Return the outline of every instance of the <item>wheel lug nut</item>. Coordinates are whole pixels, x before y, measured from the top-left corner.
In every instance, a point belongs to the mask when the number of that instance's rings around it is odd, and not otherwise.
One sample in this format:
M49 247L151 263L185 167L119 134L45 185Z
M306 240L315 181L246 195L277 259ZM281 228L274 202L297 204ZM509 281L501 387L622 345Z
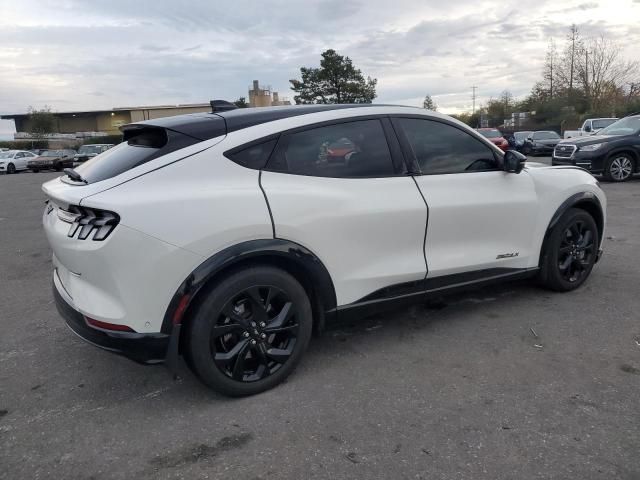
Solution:
M243 334L244 337L246 337L244 338L249 337L250 334L248 334L250 333L245 331Z
M266 337L266 334L263 333L259 336L263 339L267 338Z
M259 326L262 328L264 328L266 325L266 323L264 322L260 322Z
M257 342L255 342L257 341L252 339L250 343L253 345L256 345Z

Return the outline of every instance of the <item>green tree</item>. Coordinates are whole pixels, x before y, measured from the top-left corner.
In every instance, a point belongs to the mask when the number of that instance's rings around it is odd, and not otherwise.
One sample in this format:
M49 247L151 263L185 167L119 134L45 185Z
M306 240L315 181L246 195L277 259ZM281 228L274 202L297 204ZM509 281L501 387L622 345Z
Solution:
M232 103L237 106L239 108L245 108L249 107L249 105L246 101L246 97L240 97L235 101Z
M54 131L55 123L55 119L49 106L45 105L42 109L38 110L31 106L28 108L29 115L29 119L27 131L35 138L41 139Z
M437 106L435 102L433 100L430 95L426 95L423 102L423 108L429 110L435 111L437 110Z
M361 71L355 67L349 57L339 55L335 50L329 49L322 53L319 68L310 67L300 67L301 80L294 79L290 80L292 90L296 93L294 97L296 104L334 104L357 103L371 103L376 96L376 88L377 80L369 77L365 79Z

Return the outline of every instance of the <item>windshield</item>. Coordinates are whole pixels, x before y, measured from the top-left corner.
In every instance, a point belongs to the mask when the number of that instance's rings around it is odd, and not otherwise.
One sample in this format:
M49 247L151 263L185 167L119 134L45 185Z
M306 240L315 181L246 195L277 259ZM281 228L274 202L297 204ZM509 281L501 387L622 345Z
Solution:
M599 135L636 135L640 133L640 116L636 116L632 117L627 117L617 121L611 125L603 129L599 133Z
M42 156L51 157L56 157L63 156L63 152L59 150L49 150L42 153Z
M600 119L598 120L593 120L592 123L592 128L595 129L601 129L609 126L617 121L617 119Z
M514 135L515 139L518 140L523 140L525 139L533 133L530 131L524 131L522 132L515 132Z
M534 138L538 140L553 139L558 139L559 135L555 132L549 131L545 132L537 132L534 134Z
M502 135L500 131L496 129L485 129L487 130L480 129L482 130L478 130L480 134L487 138L497 138L502 137Z
M0 152L0 159L4 159L13 158L14 153L12 152Z
M83 154L90 154L94 153L98 154L102 152L105 148L104 146L100 145L84 145L82 146L81 146L78 153Z

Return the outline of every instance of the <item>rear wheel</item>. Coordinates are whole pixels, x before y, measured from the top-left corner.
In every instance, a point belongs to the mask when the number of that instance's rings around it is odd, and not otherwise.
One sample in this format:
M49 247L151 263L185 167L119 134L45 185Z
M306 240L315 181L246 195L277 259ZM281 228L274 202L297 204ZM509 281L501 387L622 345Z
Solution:
M7 167L7 174L14 174L16 171L15 165L13 163L9 163Z
M203 382L214 390L229 396L242 396L255 394L273 387L283 381L293 370L300 360L306 349L312 334L312 312L309 300L303 287L288 273L273 267L257 266L236 271L213 286L196 307L186 332L186 340L188 363Z
M604 175L607 180L617 182L622 182L627 180L632 176L634 169L634 160L629 154L623 153L615 154L607 161L605 168Z
M592 216L584 210L572 208L563 214L547 239L543 248L543 255L540 279L542 285L556 291L568 291L578 288L588 277L596 261L599 242L599 233L595 222Z

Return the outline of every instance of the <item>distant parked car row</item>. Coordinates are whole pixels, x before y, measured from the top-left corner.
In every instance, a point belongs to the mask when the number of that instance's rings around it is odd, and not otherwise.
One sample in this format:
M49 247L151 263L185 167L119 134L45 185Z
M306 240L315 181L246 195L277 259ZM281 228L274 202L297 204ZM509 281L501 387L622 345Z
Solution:
M24 150L8 150L0 151L0 173L12 174L24 170L30 170L35 173L41 170L50 170L61 171L66 168L73 168L103 152L114 146L113 144L93 144L81 146L78 152L70 149L34 150L30 151Z
M510 149L517 150L526 155L551 154L553 150L561 138L556 132L548 130L542 131L529 131L515 132L512 136L507 139L500 131L494 128L481 128L476 130L505 152Z

